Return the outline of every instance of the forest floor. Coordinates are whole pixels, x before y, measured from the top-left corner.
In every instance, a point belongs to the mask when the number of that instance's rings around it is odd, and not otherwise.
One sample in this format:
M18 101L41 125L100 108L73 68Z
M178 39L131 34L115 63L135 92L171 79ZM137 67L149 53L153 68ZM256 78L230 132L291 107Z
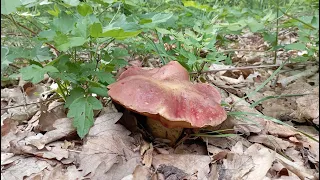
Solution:
M94 125L83 140L78 137L70 119L66 115L64 103L52 96L50 88L53 82L48 78L37 84L29 83L21 80L15 84L1 88L1 179L7 180L22 179L58 179L62 180L87 179L137 180L150 179L197 179L201 180L210 179L244 179L248 180L269 179L289 180L302 179L319 179L319 66L314 61L287 64L269 81L267 81L282 64L290 58L297 56L301 56L304 52L292 50L287 52L278 49L275 65L273 51L267 52L268 46L260 36L252 33L246 33L242 35L229 37L236 43L230 43L228 48L233 50L232 65L224 65L208 64L208 71L192 75L194 81L205 81L215 86L221 93L223 102L230 104L237 102L228 112L239 112L228 116L227 120L217 127L205 129L215 132L222 131L228 135L217 134L202 136L187 136L174 147L169 146L164 139L155 139L151 141L136 132L132 132L122 124L117 122L124 116L122 112L118 112L110 100L106 99L104 103L104 109L97 113ZM151 58L147 64L139 60L130 57L129 65L159 67L159 59ZM125 120L131 127L142 128L134 115L127 113ZM280 32L279 40L294 42L296 38L294 34L286 32ZM141 133L146 130L140 129Z

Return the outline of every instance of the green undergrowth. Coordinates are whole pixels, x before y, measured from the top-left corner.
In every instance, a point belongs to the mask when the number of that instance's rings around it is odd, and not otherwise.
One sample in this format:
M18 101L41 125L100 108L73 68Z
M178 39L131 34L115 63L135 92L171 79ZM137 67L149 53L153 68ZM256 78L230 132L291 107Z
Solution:
M206 64L232 64L231 58L234 52L219 52L217 48L227 48L229 44L235 42L225 37L229 35L240 35L248 30L263 37L272 47L267 51L276 51L281 48L287 51L291 50L306 51L304 55L289 61L295 62L314 61L318 54L318 31L319 17L317 9L319 5L314 1L307 0L299 2L289 0L285 3L278 1L237 1L212 1L208 0L196 1L171 1L113 0L95 0L91 1L67 0L51 2L47 1L3 0L1 4L1 23L2 27L1 50L1 80L15 79L20 74L24 79L33 83L38 83L43 80L45 73L52 77L58 85L57 92L65 102L65 107L69 109L68 117L72 118L78 134L81 138L85 137L93 123L93 111L101 109L103 105L98 98L94 98L91 94L97 94L99 98L108 96L107 86L115 81L115 72L121 68L128 65L128 58L138 56L147 58L152 57L159 58L163 65L173 60L179 61L189 72L200 72L209 68ZM298 35L297 42L284 45L277 44L277 36L280 29L294 29ZM277 22L277 29L273 26Z

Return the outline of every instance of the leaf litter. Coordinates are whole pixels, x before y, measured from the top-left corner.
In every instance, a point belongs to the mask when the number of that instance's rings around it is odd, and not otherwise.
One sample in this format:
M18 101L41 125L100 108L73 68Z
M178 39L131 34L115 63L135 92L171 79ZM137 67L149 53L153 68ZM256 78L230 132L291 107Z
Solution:
M66 117L66 113L58 101L40 104L40 95L34 95L43 93L45 88L38 84L34 85L20 82L22 88L8 88L2 89L1 104L1 162L2 178L7 179L115 179L131 180L136 179L240 179L318 179L319 163L319 153L318 132L315 128L319 123L319 101L317 69L307 73L308 67L297 69L294 65L284 68L275 80L270 81L261 89L244 100L238 101L259 87L276 69L227 70L205 75L205 79L217 87L226 102L232 106L227 120L218 127L196 130L176 147L168 146L166 139L141 138L145 131L142 127L137 116L130 114L121 121L123 114L112 107L104 107L95 121L88 134L82 141L77 135L71 119ZM238 66L259 65L273 61L272 54L264 52L235 51L232 60ZM239 43L230 44L230 48L238 48L264 50L269 46L259 37L249 33L241 35ZM296 51L279 51L277 64L281 64L291 55L299 55ZM218 137L213 135L222 135L219 130L229 129L223 133L235 134L234 136ZM235 67L212 65L210 69L222 69ZM13 108L3 109L11 106L20 105L22 101L24 106ZM157 59L153 59L151 64L159 64ZM208 136L203 137L198 135L204 133ZM281 119L280 123L272 118ZM280 96L284 94L298 96ZM284 38L283 43L289 40ZM256 101L255 107L251 108Z

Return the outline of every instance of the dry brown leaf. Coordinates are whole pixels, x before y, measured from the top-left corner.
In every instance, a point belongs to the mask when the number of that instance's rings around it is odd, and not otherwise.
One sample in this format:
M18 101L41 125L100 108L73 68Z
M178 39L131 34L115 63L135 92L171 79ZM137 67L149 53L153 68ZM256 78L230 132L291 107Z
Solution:
M282 125L274 123L274 122L269 121L269 123L268 121L265 128L267 129L267 130L269 134L274 135L280 137L285 137L283 138L287 137L294 136L298 134L300 134L296 131L295 131L291 128L287 126Z
M319 95L306 95L308 96L304 96L297 98L296 102L297 104L297 111L299 118L303 119L312 120L319 117Z
M209 166L209 164L211 161L210 157L205 155L195 155L189 154L191 155L185 154L171 154L167 155L159 154L160 155L155 155L153 158L153 165L157 170L162 165L168 166L180 169L180 170L188 175L196 175L198 179L204 180L207 179L210 171Z
M239 135L234 135L236 136L224 137L204 137L203 140L209 145L211 145L222 148L223 149L228 149L230 150L237 142L241 141L246 148L252 145L251 144L247 139L246 139Z
M264 128L266 124L267 120L264 119L259 117L254 116L250 116L250 122L244 119L239 119L239 123L235 125L236 130L244 134L249 135L250 135L251 132L256 133L260 133ZM234 106L234 110L236 111L243 112L247 112L252 113L261 114L260 112L255 109L249 107L250 105L250 104L243 100L240 101L240 98L232 94L230 94L231 99L232 97L233 102L239 102Z
M151 175L151 173L149 169L143 166L140 165L136 166L136 167L133 173L133 179L131 180L149 180Z
M152 163L153 153L153 149L152 144L149 149L144 153L142 161L142 164L147 167L150 168Z
M227 158L223 160L223 164L224 170L220 168L221 173L219 178L226 179L246 179L250 180L259 179L263 179L266 175L272 164L275 159L275 152L272 151L258 144L253 144L242 154L234 153L230 152L227 156ZM241 147L239 151L238 149L237 152L241 152ZM241 146L241 144L238 143L237 146ZM239 149L239 147L235 148Z
M42 160L38 158L34 157L30 157L28 158L24 158L17 160L13 162L14 164L3 172L1 174L1 179L14 180L20 180L25 178L23 177L27 177L33 174L38 173L45 169L45 168L50 167L50 165L47 160Z
M36 138L27 142L33 145L39 149L43 149L45 146L47 144L54 141L67 136L75 132L75 129L72 124L72 119L68 118L63 118L56 120L53 125L53 126L55 129L51 131L47 132L42 136L40 138ZM34 137L30 137L28 138L32 138Z
M175 148L174 153L175 154L188 154L203 155L207 155L207 153L206 146L202 144L195 144L197 143L191 144L185 144L183 143L181 144L177 147Z
M272 149L277 150L284 150L291 146L292 146L290 142L286 141L283 140L274 136L270 135L257 135L255 136L251 136L247 139L250 141L255 143L259 143L264 145Z
M67 117L65 111L64 106L63 108L64 102L58 102L57 100L52 102L48 105L48 106L42 103L41 102L40 108L41 114L39 118L39 127L38 129L42 131L50 131L55 129L53 126L54 122L58 119L65 118Z
M301 179L315 179L316 175L315 177L316 172L312 171L311 169L307 169L302 165L298 164L300 163L293 162L289 160L278 154L276 154L276 157L279 162L286 168L292 172L296 175Z
M279 83L283 86L281 87L286 87L288 84L295 80L306 77L309 77L313 75L318 71L319 67L317 66L312 66L308 68L309 69L302 72L286 78L279 80L278 83Z
M9 152L9 151L11 147L10 142L14 141L18 142L19 140L23 139L29 135L27 134L35 134L30 132L20 130L20 126L19 129L16 125L18 124L13 121L15 120L7 119L3 122L5 122L4 126L1 127L1 132L4 132L2 136L1 137L1 151L4 152Z
M79 169L82 170L84 176L88 178L95 179L107 179L107 177L115 180L120 179L130 174L134 171L134 168L138 165L141 158L138 152L133 152L134 146L134 139L128 135L131 133L121 125L116 123L122 115L122 113L109 113L99 117L95 120L95 124L90 130L83 146L83 148L80 154L80 165Z

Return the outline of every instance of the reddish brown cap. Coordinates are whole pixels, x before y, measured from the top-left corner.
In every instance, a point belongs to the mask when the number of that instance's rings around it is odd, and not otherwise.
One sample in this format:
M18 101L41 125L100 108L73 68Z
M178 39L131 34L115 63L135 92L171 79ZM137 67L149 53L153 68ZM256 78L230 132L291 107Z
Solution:
M176 61L172 61L161 68L155 68L150 70L146 70L139 67L132 67L122 73L118 79L118 81L108 86L109 92L109 96L116 102L133 111L147 116L160 121L165 126L171 128L178 127L191 128L208 126L206 125L215 126L221 124L227 117L225 110L220 105L221 101L221 97L218 91L211 85L204 83L193 83L189 81L189 76L187 70Z

